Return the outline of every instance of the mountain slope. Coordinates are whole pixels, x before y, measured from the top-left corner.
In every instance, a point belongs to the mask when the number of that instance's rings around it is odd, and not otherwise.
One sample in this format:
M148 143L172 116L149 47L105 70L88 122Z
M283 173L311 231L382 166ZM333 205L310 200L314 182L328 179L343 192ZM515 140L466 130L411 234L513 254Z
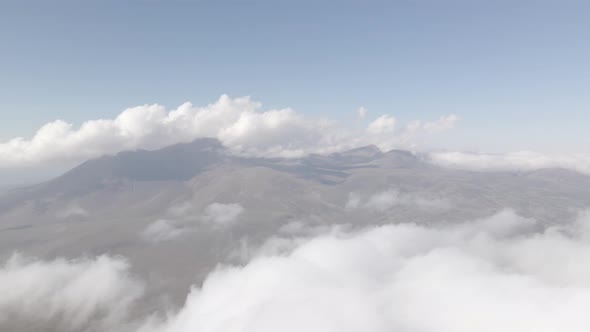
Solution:
M74 257L107 253L128 257L137 273L150 283L151 297L145 304L147 309L163 294L171 294L178 304L192 283L201 281L208 272L220 263L235 262L265 241L278 236L303 236L312 232L323 232L333 226L356 228L407 221L419 223L458 222L488 216L506 207L545 223L567 220L590 205L590 177L566 170L543 170L532 172L493 172L481 173L440 168L423 162L410 152L398 150L383 152L371 146L329 155L312 155L298 159L274 159L241 157L229 154L217 140L203 139L154 151L132 151L88 161L55 179L38 185L11 191L0 197L0 256L6 257L16 250L46 259L58 256Z

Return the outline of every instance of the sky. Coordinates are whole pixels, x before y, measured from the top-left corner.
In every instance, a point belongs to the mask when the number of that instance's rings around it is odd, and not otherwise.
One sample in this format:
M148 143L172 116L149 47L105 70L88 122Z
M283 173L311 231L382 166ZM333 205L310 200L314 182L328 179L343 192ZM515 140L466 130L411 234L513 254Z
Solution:
M0 7L0 145L16 137L31 138L40 127L57 119L78 126L89 120L114 118L126 109L134 106L157 103L173 110L188 100L196 105L208 105L225 93L233 98L248 96L261 103L264 110L290 108L307 117L332 119L353 127L358 125L355 110L363 105L367 110L367 122L383 114L391 114L401 123L417 119L430 120L451 114L461 119L453 130L439 139L437 147L467 151L509 152L531 150L547 153L587 153L590 145L587 124L590 120L590 65L590 4L584 1L496 1L464 0L435 1L423 0L391 1L91 1L20 1L4 0Z
M561 167L590 175L590 1L464 0L316 1L0 0L0 195L4 189L46 180L85 160L126 150L157 148L202 137L215 137L232 152L250 156L299 157L309 153L330 153L374 143L380 150L407 149L435 165L481 171L506 171ZM368 193L350 192L342 207L324 199L321 204L352 216L367 213L366 224L389 222L397 210L423 210L443 216L427 226L406 221L355 231L322 228L319 215L288 222L260 248L244 248L242 266L217 266L202 283L188 290L187 301L177 310L161 307L168 315L143 317L141 303L149 300L152 274L136 275L144 266L119 256L43 260L16 253L0 266L0 326L13 319L64 320L72 331L88 326L107 331L162 332L205 331L422 331L426 332L501 331L587 331L590 320L590 265L578 263L590 261L590 211L568 220L535 221L507 207L486 218L458 222L443 219L447 210L466 216L479 206L468 199L465 212L448 197L432 198L394 188ZM23 243L38 249L49 248L48 257L66 249L68 241L96 253L140 250L139 236L153 246L171 241L208 228L230 232L254 209L245 202L217 202L202 208L181 202L161 214L169 218L149 221L138 235L130 223L103 246L95 242L99 223L65 222L54 229L36 227L34 218L1 230L24 232L22 237L7 235L11 243ZM567 209L577 213L584 199L569 181L580 180L560 173L534 179L534 199L547 198L551 204L537 213L552 217ZM60 205L37 214L38 221L75 219L90 214L74 198L63 212L50 216ZM536 205L515 195L496 202L492 184L481 198L493 208L505 201L532 210ZM475 185L458 176L442 192L456 192ZM224 193L219 187L194 194L194 200ZM58 243L39 244L43 232L61 237ZM52 192L41 205L61 204ZM564 179L563 183L540 185L551 179ZM6 216L15 224L20 212ZM259 229L257 225L241 224L244 229ZM158 279L157 292L168 282ZM64 242L63 234L79 235ZM183 258L165 255L171 262ZM284 213L272 211L274 220Z

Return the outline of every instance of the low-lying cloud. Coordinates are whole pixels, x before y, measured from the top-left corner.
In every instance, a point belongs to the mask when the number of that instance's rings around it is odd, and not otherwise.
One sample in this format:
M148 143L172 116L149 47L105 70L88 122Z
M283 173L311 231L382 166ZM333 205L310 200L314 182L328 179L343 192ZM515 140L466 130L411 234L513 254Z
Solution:
M182 332L187 331L319 331L326 332L367 331L434 332L491 331L586 331L590 321L586 309L590 303L590 268L584 262L590 258L590 235L587 216L568 226L546 228L543 232L535 232L536 221L520 217L509 209L492 217L458 225L443 223L437 227L427 227L414 224L388 225L353 234L330 234L312 239L285 256L259 257L243 267L222 268L211 274L200 289L194 288L188 297L185 306L179 313L160 325L147 327L145 331Z
M231 204L213 203L208 206L205 210L204 218L205 222L210 223L216 226L220 227L224 227L232 225L237 220L238 216L244 212L244 209L241 205L233 203Z
M366 196L353 192L349 193L348 199L345 206L348 209L354 209L361 208L378 212L385 212L397 206L407 206L424 210L431 210L440 211L449 209L453 206L448 200L438 197L432 197L426 196L416 193L409 193L401 192L394 188L393 188Z
M145 105L127 109L113 119L100 119L87 121L77 128L71 123L59 120L43 125L31 139L19 137L0 143L0 167L42 166L53 163L70 164L107 154L136 149L153 149L202 137L215 137L234 152L248 155L265 156L297 157L310 153L328 153L370 144L375 144L386 150L396 147L409 147L419 138L453 127L458 118L454 114L429 122L414 121L399 128L391 115L384 115L369 123L366 129L361 131L346 128L332 121L310 118L287 108L260 111L261 105L247 97L233 98L223 95L214 103L201 107L186 103L171 111L160 105ZM363 116L367 111L360 111Z
M170 240L175 238L185 233L189 230L186 226L181 223L176 222L171 220L160 219L150 224L143 230L142 234L143 238L149 241L154 242L158 242Z
M100 256L93 259L78 259L74 260L58 259L47 261L33 259L15 253L0 269L0 326L26 329L38 324L48 331L53 329L65 331L101 331L114 330L126 321L130 309L136 300L142 295L144 285L129 275L129 265L124 259L105 256Z
M558 155L547 155L539 153L527 151L500 154L478 153L448 152L441 152L431 153L427 156L429 161L440 166L478 171L509 171L518 170L525 171L536 170L546 168L563 168L577 171L584 174L590 175L590 155L584 154Z
M351 231L344 228L319 235L311 232L308 238L291 238L295 245L286 253L263 251L243 266L221 267L210 273L201 287L194 287L187 297L184 307L162 319L151 318L124 322L122 318L141 293L141 285L129 277L125 261L104 256L91 260L24 261L18 256L13 257L0 271L0 326L17 313L40 319L59 317L69 323L62 331L76 330L92 317L101 317L106 331L165 332L313 331L330 332L364 331L435 332L559 331L585 332L590 322L587 309L590 304L590 267L584 263L590 260L590 214L584 214L574 221L557 221L552 225L542 225L507 208L490 217L462 223L440 222L430 226L407 223L375 227L360 231ZM296 225L297 233L304 226Z
M238 221L239 217L245 210L239 203L224 203L214 202L201 209L192 202L188 201L172 206L168 211L168 218L164 219L159 219L146 226L141 235L146 240L153 242L158 242L171 240L189 232L197 230L199 225L202 225L221 230L232 226Z
M87 218L89 214L87 210L80 206L76 204L73 204L69 206L58 212L56 215L59 219L70 220L83 219Z

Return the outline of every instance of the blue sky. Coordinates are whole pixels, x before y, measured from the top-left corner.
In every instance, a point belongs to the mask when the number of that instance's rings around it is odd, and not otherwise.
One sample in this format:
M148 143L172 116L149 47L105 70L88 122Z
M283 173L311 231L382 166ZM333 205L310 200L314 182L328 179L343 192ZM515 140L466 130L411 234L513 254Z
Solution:
M583 1L437 1L417 0L395 1L4 1L0 4L0 141L17 136L30 137L39 126L59 118L78 124L85 120L113 117L127 107L148 103L159 103L172 108L187 100L199 105L211 102L224 93L234 96L250 95L267 108L289 106L302 113L352 121L356 107L367 106L370 117L389 112L402 120L435 118L453 112L462 118L458 126L446 139L450 147L502 151L514 149L561 150L587 152L590 141L587 128L590 118L590 5Z

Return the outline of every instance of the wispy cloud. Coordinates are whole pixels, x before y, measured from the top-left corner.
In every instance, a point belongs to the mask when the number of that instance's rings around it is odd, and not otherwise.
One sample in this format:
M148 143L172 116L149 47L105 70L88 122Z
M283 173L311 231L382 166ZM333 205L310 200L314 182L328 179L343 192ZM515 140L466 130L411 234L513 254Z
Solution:
M363 119L365 118L367 113L368 113L368 109L366 107L362 106L356 110L356 111L358 118Z
M244 208L238 204L230 204L214 203L206 207L205 213L203 218L205 222L210 223L216 226L220 227L224 227L229 226L235 222L240 215L244 212Z
M536 170L546 168L562 168L574 170L586 174L590 174L590 155L585 154L551 155L526 151L499 154L481 153L447 152L439 152L431 153L427 156L429 161L440 166L478 171L485 171Z
M231 226L239 220L239 216L245 212L244 207L237 203L223 203L215 202L210 204L203 208L200 208L191 202L187 201L173 206L169 209L167 218L154 221L145 227L140 235L146 240L152 242L159 242L171 240L189 232L198 230L198 226L203 225L218 229L223 229Z
M154 242L158 242L170 240L175 238L183 234L189 230L184 224L169 220L161 219L150 224L143 230L142 234L143 238L149 241Z
M346 209L352 209L361 208L380 212L384 212L398 206L408 206L420 209L434 210L438 210L438 211L450 209L453 205L449 201L440 197L432 197L417 193L411 193L401 192L397 189L391 187L390 189L369 195L363 195L353 192L349 193L348 199L345 205Z

